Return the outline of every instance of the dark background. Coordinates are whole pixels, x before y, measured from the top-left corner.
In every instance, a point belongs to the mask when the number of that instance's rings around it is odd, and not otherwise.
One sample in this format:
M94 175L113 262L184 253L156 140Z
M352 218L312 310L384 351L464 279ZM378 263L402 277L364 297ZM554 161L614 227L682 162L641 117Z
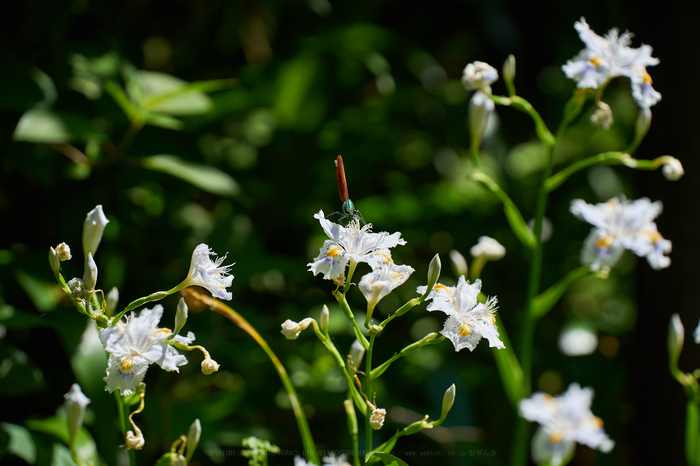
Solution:
M486 266L483 292L499 297L501 316L513 342L518 344L518 313L525 293L527 256L511 234L494 199L466 181L468 134L465 124L468 96L457 82L466 63L481 59L499 68L510 52L517 58L516 88L554 128L573 87L556 70L583 47L572 26L582 15L599 35L614 27L635 32L633 45L650 44L662 63L649 70L663 99L654 109L651 129L635 156L650 159L667 153L681 159L687 175L676 183L665 180L659 172L635 172L617 166L612 169L628 198L646 197L664 202L664 212L657 220L660 232L674 243L671 268L656 272L629 253L605 284L586 282L570 293L537 327L534 387L547 388L547 374L560 382L559 391L573 381L597 390L593 409L618 445L608 456L580 447L573 464L683 463L684 394L667 369L666 333L670 314L679 312L688 332L680 368L693 371L700 356L690 335L697 322L697 143L698 113L696 4L644 6L638 2L443 2L413 6L397 1L348 2L28 1L6 4L1 37L0 246L0 304L15 313L4 323L3 358L23 351L30 365L0 379L4 421L19 424L52 416L75 377L69 363L86 322L64 303L43 308L40 301L52 279L46 260L47 247L66 240L76 254L65 274L81 275L79 238L85 213L100 203L110 220L98 257L102 289L118 286L123 303L179 282L185 274L193 247L203 241L235 263L232 305L261 332L293 375L303 401L314 407L309 420L320 449L349 449L336 372L321 345L309 333L292 343L278 334L281 321L317 315L322 303L333 304L330 284L306 272L305 264L316 255L322 234L312 214L339 210L332 159L343 153L351 198L377 231L401 231L408 242L393 257L417 269L412 279L378 307L384 313L414 295L435 252L443 257L443 281L454 280L447 259L452 247L467 255L481 234L496 237L509 250L505 260ZM291 412L278 406L280 382L261 350L245 334L216 315L192 313L188 325L223 368L218 374L204 379L196 355L180 375L149 369L147 407L141 418L147 442L138 464L151 464L197 416L205 427L197 461L208 464L204 449L239 448L241 438L255 434L289 450L301 448ZM422 434L398 442L397 452L497 452L491 459L468 457L476 463L506 464L514 420L488 348L483 344L472 354L456 353L446 344L396 364L377 387L380 402L437 417L444 388L455 381L459 398L445 426L479 426L480 436L453 429L454 439L437 441ZM122 152L108 150L126 135L129 122L107 93L92 101L71 88L70 56L99 57L111 51L137 68L168 73L188 81L239 78L240 86L212 95L217 108L209 114L185 118L182 132L146 126ZM11 140L20 115L41 100L41 93L30 77L35 68L51 77L59 93L54 109L87 117L108 137L86 171L49 146ZM573 197L600 203L588 181L593 174L580 173L552 195L548 211L556 233L545 246L545 287L577 265L579 247L589 228L567 213ZM530 120L510 109L499 107L500 135L483 142L497 175L528 219L532 214L537 176L515 176L506 169L515 145L535 139ZM239 195L220 197L167 175L141 168L139 158L170 153L186 160L218 167L240 183ZM563 325L582 319L594 327L600 339L619 344L617 351L574 358L562 356L555 343ZM113 429L114 401L100 389L100 373L89 396L95 414L86 421L107 464L120 440ZM624 147L633 123L622 102L618 122L608 135L571 136L571 158ZM377 361L385 359L440 320L416 309L378 342ZM337 308L332 308L338 349L345 351L353 340ZM390 73L396 89L384 95L376 80L384 72ZM611 324L602 309L627 309L620 322ZM394 417L376 439L385 439L402 424ZM163 325L170 326L177 299L170 297ZM624 100L625 82L615 82L610 97ZM594 132L580 116L576 128ZM363 299L356 294L350 301L359 311ZM290 464L292 458L276 458L270 464ZM408 464L435 464L407 457ZM35 369L42 374L40 381L28 376ZM493 92L506 93L500 81ZM71 141L82 151L86 141Z

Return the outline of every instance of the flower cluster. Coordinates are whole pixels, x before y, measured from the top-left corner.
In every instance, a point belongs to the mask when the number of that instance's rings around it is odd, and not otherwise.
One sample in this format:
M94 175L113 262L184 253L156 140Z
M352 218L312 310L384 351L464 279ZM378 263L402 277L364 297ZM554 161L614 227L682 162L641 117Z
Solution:
M562 68L567 77L576 81L579 88L599 89L613 78L620 76L629 77L632 88L632 95L640 108L647 109L654 105L661 99L661 95L653 89L651 79L645 67L658 65L659 60L651 56L652 47L643 44L639 49L630 47L632 34L628 32L620 34L617 29L612 29L603 37L594 33L583 17L574 26L586 47L575 57L567 62Z
M440 333L452 341L456 352L466 347L472 352L483 336L489 341L489 346L501 349L506 347L500 339L494 315L497 308L497 297L491 297L484 303L477 301L481 288L481 281L477 279L472 285L461 275L456 287L450 287L440 284L435 285L427 298L433 301L426 307L428 311L440 310L448 316ZM421 294L426 293L426 286L420 286L416 291Z
M632 201L614 198L606 202L593 205L579 199L572 201L570 209L573 214L594 226L584 243L581 255L582 264L590 266L592 270L599 270L606 267L612 267L617 263L626 248L641 257L645 257L653 269L661 269L670 266L670 258L666 256L672 250L672 243L661 236L653 220L662 212L662 205L660 201L652 202L647 197Z
M521 416L530 421L537 422L541 425L533 437L532 446L533 461L538 464L547 462L554 466L565 464L573 453L576 443L580 443L607 453L614 447L614 443L603 430L603 423L601 419L593 415L590 409L594 393L591 387L582 388L576 383L572 383L564 394L554 397L546 393L536 392L530 398L521 400L519 404L519 411Z

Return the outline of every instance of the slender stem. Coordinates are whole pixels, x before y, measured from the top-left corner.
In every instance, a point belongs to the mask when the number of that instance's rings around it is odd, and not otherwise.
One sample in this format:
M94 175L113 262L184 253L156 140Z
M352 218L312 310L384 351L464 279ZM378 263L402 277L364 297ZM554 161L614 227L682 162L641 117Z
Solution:
M201 294L189 288L187 294L192 297L209 306L210 309L224 316L230 320L251 336L265 352L272 362L280 378L290 400L301 436L306 456L313 464L320 464L317 450L305 415L294 387L285 368L267 343L250 323L234 310L230 307L213 298Z
M371 372L372 366L372 360L373 348L376 336L376 334L371 334L369 342L369 346L366 351L366 366L365 370L366 380L365 392L368 402L373 404L373 389ZM365 451L372 451L372 440L373 430L370 424L370 418L372 414L372 409L368 403L366 408L365 425Z
M114 393L118 411L120 426L123 438L126 438L126 434L128 429L128 408L125 404L122 396L119 390L115 390ZM136 466L136 462L134 450L130 449L126 451L129 461L130 466Z

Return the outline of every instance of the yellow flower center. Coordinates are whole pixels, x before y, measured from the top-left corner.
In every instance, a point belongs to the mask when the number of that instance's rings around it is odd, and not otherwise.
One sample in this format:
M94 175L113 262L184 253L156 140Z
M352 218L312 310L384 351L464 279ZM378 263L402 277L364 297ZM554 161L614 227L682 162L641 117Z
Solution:
M649 236L653 243L656 243L664 239L663 238L658 232L646 232L647 236Z
M448 291L447 287L444 285L438 283L434 286L434 290L435 292L444 291Z
M332 246L326 254L326 257L333 258L339 256L344 252L342 248L338 246Z
M598 57L593 57L589 59L589 62L592 66L597 67L601 64L601 59Z
M131 370L132 370L134 364L133 357L134 356L127 356L121 361L121 365L120 366L122 371L127 372Z
M563 435L560 431L556 431L550 435L549 439L551 444L556 444L562 441L563 439Z
M605 247L605 248L609 248L613 243L614 239L612 236L609 235L597 241L595 244L596 249L599 249Z
M467 337L472 331L472 327L469 323L461 322L457 328L458 334L462 337Z

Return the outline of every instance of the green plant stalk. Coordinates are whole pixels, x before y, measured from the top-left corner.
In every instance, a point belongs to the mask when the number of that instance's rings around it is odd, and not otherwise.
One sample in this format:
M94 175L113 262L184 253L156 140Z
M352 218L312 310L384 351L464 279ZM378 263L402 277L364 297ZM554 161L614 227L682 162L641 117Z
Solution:
M369 347L369 343L359 327L349 306L345 298L345 294L336 292L334 295L339 304L341 309L352 325L355 336L362 346L367 350Z
M376 336L376 334L371 334L370 336L369 345L366 351L366 365L365 370L366 380L365 393L368 402L365 409L366 416L365 417L365 451L372 451L373 431L370 424L370 418L372 414L372 409L369 404L373 402L373 393L372 376L371 372L372 368L372 360L373 348Z
M119 390L115 390L114 392L119 418L120 426L122 433L123 438L126 438L126 434L128 429L128 408L125 404L122 396ZM130 466L136 466L135 452L132 448L126 451L128 456Z
M440 343L447 338L442 335L437 335L433 333L420 340L408 345L389 359L380 365L371 370L371 379L375 379L379 377L389 368L392 363L401 358L407 356L424 346Z
M356 413L354 408L353 401L349 399L345 399L343 403L345 408L347 417L348 425L348 429L351 435L353 448L354 452L355 452L353 460L354 466L360 466L359 444L358 431L358 426Z
M208 305L210 309L224 316L230 320L251 336L265 352L273 364L280 378L290 400L300 433L306 456L311 463L320 464L317 450L305 415L300 403L295 389L286 370L271 348L252 325L232 308L211 297L205 296L193 291L187 292L200 301Z
M520 363L523 373L523 397L529 396L531 392L532 366L532 360L535 326L536 320L533 315L533 309L541 284L541 279L543 248L541 239L542 225L545 214L548 198L548 192L545 188L546 181L551 175L553 167L553 152L555 141L546 146L546 166L542 177L535 210L534 234L535 242L531 258L528 281L525 311L520 348ZM511 459L511 466L524 466L527 462L529 431L529 422L523 418L518 416L516 420L516 426L514 444Z

